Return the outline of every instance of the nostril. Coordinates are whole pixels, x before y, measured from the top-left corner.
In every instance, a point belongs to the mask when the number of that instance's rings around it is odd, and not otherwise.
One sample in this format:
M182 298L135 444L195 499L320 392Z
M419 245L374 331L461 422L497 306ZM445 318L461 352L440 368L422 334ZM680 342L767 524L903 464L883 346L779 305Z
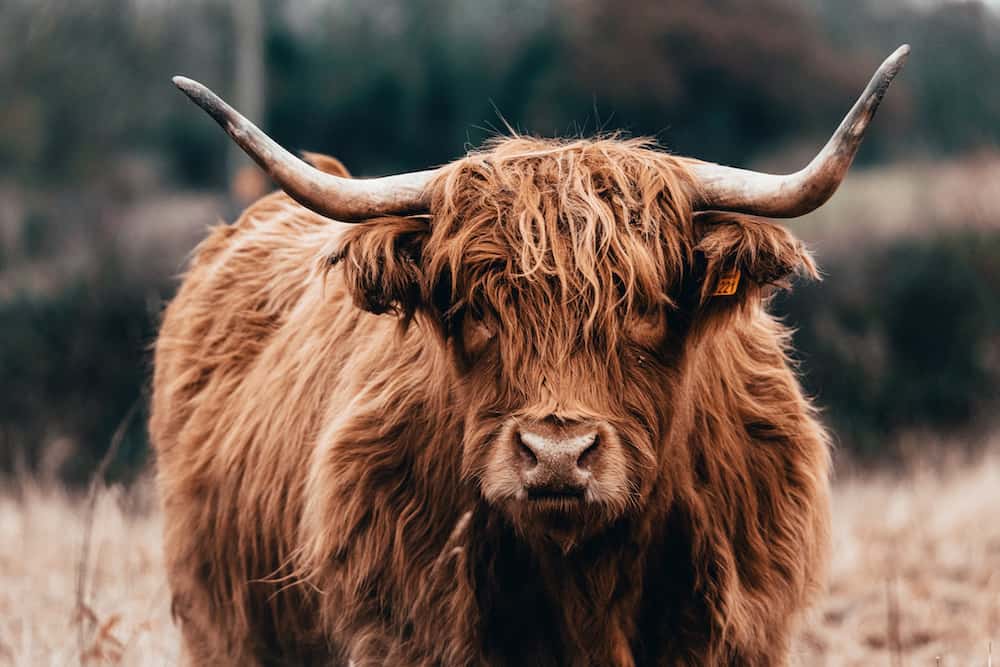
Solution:
M515 435L515 437L521 458L526 467L531 468L537 466L538 460L535 453L524 441L519 433Z
M592 442L579 456L577 460L577 467L588 470L596 455L600 442L600 434L595 434Z

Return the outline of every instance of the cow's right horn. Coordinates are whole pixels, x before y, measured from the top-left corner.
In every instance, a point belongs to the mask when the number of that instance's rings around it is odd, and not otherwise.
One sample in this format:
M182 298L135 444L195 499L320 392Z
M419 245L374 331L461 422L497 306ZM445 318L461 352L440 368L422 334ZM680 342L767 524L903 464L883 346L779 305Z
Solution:
M172 82L210 115L249 156L262 167L287 194L304 206L322 215L341 221L358 221L383 215L404 215L426 213L429 207L429 193L427 187L439 170L430 170L370 179L353 179L340 177L320 171L291 154L201 83L177 75Z
M910 51L909 45L904 45L895 51L880 67L857 102L820 153L801 171L788 175L774 175L703 162L694 163L692 170L698 182L696 205L697 210L716 210L740 212L775 218L787 218L800 216L815 210L831 197L845 177L859 147L869 123L874 116L891 82L902 68Z

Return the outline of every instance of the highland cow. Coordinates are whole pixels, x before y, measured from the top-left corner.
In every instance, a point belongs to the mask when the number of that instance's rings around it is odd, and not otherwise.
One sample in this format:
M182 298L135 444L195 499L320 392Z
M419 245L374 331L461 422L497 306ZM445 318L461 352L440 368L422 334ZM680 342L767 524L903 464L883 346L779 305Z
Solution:
M156 447L165 520L165 549L175 617L182 630L186 657L192 664L483 665L771 665L785 663L794 622L821 586L828 536L828 441L788 359L788 330L767 312L767 296L797 274L816 277L811 256L786 229L758 217L793 217L819 207L841 183L884 92L906 57L905 47L888 59L826 147L807 168L789 177L761 174L669 155L646 141L616 137L564 140L508 136L439 169L372 180L353 180L333 158L307 154L311 166L286 152L204 87L184 78L176 79L284 189L249 206L234 226L218 226L198 248L179 292L165 313L156 348L151 434Z

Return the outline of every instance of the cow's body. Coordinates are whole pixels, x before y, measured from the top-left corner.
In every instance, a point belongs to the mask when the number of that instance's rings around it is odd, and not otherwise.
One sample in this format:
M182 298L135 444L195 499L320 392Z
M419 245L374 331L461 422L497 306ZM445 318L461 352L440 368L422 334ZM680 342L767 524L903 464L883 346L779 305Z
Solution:
M711 324L685 323L668 373L639 391L653 403L649 433L655 434L641 498L589 533L570 540L533 532L483 499L479 478L463 469L462 449L470 415L451 347L419 319L403 330L395 317L364 312L355 303L379 299L356 287L358 266L324 268L354 229L314 214L278 193L253 204L233 227L217 227L196 252L183 286L166 312L157 346L151 433L156 446L165 513L168 571L188 656L194 664L362 664L629 665L780 664L785 660L792 623L820 582L827 542L827 444L785 356L786 331L766 313L758 295L731 305L701 288L700 312ZM735 219L721 226L757 244L738 256L799 252L784 232L763 222ZM712 266L714 246L703 243L697 253ZM713 242L732 251L733 240L721 236ZM769 266L762 283L785 273Z

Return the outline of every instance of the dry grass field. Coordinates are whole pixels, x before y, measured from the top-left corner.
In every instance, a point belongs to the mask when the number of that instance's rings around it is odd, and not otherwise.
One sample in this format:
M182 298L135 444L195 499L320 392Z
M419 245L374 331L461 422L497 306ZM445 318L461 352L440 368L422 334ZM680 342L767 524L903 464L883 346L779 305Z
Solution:
M964 463L922 463L896 474L843 475L836 485L833 559L829 594L804 627L794 649L797 665L938 665L951 667L989 664L989 641L1000 641L1000 453ZM87 549L88 500L29 483L0 496L0 665L153 665L178 663L178 636L171 623L159 547L160 525L148 483L128 492L109 488L98 495Z
M1000 454L994 453L966 463L934 461L924 458L903 473L848 477L835 484L833 545L828 594L803 627L795 649L799 665L871 665L990 666L991 641L1000 665Z

